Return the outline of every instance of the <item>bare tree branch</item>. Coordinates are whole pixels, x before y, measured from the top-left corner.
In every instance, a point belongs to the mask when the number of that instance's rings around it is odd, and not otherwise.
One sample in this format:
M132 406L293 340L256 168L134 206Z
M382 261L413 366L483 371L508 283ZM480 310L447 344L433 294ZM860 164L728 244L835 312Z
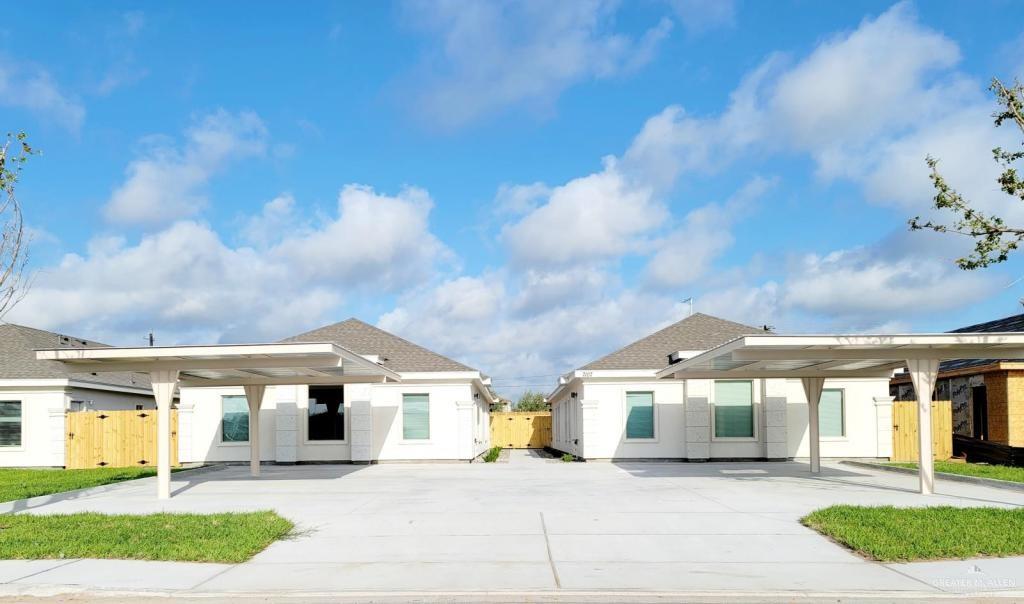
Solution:
M24 226L24 218L21 206L15 194L15 187L24 164L35 152L28 143L26 134L22 132L15 135L9 134L0 150L0 319L22 299L28 290L31 279L26 273L26 267L28 260L28 238Z

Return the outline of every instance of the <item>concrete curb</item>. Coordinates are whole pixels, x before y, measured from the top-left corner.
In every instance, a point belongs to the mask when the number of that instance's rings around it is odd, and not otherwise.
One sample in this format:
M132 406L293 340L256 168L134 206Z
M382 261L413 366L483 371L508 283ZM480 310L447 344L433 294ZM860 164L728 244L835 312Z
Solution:
M0 502L0 515L29 510L38 507L75 498L108 492L123 484L147 480L155 480L156 476L149 476L141 478L121 481L108 484L48 494L30 498L10 501ZM189 468L185 468L172 473L172 480L174 476L200 474L222 468L224 464L215 463ZM52 471L62 471L58 469Z
M936 477L946 480L996 488L1007 490L1018 491L1024 492L1024 483L1019 483L994 479L961 475L939 472L935 472ZM891 466L884 465L876 463L850 460L844 460L839 463L860 467L880 470L890 472L914 475L919 475L916 469Z
M453 603L517 604L521 602L591 604L700 602L717 603L724 602L826 602L847 601L924 603L935 601L973 602L1001 600L1018 601L1024 594L1022 590L958 592L925 591L854 591L828 592L798 589L773 591L729 590L654 591L648 590L543 590L453 591L443 590L421 591L402 590L388 591L302 591L220 592L181 590L146 590L98 589L77 585L34 585L0 584L0 600L5 601L9 598L19 602L28 597L62 602L94 599L115 602L157 602L194 600L217 604L251 600L266 602L286 601L313 602L355 602L436 604Z

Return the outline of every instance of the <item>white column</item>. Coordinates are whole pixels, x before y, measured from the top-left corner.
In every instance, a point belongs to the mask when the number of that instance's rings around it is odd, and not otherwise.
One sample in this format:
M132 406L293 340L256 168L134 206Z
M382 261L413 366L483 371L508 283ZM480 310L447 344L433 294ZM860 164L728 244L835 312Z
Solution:
M601 420L600 407L600 400L580 400L580 419L581 423L579 430L581 439L579 456L584 459L609 458L614 456L613 452L605 453L599 450L600 444L600 424Z
M685 441L686 459L693 461L707 461L710 457L710 444L711 424L709 398L712 381L687 379L684 386L685 398Z
M251 476L256 477L260 476L260 411L265 393L266 385L246 385L243 386L249 409L249 432L250 454L250 470Z
M171 426L170 413L174 390L177 384L178 370L157 370L150 373L152 390L157 404L157 427L158 431L157 440L157 477L158 487L157 494L159 499L168 499L170 495Z
M460 460L472 460L475 456L474 428L473 423L473 413L474 403L471 401L456 401L457 431L458 437L456 458Z
M178 457L180 462L188 462L195 461L193 456L194 424L194 403L179 400L178 411ZM184 393L182 392L178 397L182 397Z
M815 473L820 473L820 440L819 417L819 404L825 378L818 377L814 378L801 378L808 404L809 432L810 462L810 472Z
M283 402L279 400L275 406L275 461L280 464L292 464L297 462L298 432L298 408L296 403L291 401Z
M931 409L931 401L935 386L938 372L939 360L935 359L913 359L907 361L909 372L914 386L918 404L919 464L920 493L925 495L934 493L934 478Z
M892 445L893 429L892 412L894 397L891 396L873 397L876 408L876 424L877 440L876 457L888 459L892 457Z
M764 379L763 384L763 404L765 420L765 457L769 460L786 460L788 456L787 428L788 424L787 402L787 384L785 379Z
M352 388L354 399L350 401L350 414L351 462L368 464L373 461L373 410L370 398L369 388L359 389ZM346 394L350 389L346 385ZM400 413L402 409L398 408L396 412Z
M62 407L52 408L47 410L48 422L48 429L50 441L50 457L48 465L56 467L64 466L66 462L66 441L67 437L66 424L66 410Z

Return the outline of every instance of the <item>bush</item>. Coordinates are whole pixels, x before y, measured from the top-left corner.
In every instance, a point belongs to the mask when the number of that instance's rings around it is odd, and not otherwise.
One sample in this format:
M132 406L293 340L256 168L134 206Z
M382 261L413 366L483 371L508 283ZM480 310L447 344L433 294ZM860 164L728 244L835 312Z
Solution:
M550 410L550 406L546 401L543 395L540 393L527 390L521 396L514 409L516 411L536 412L541 411L546 411Z
M564 462L571 462L575 461L575 457L572 454L568 453L564 453L560 459Z
M488 450L488 451L483 458L485 462L490 463L496 462L499 458L502 450L502 448L498 446L495 446Z

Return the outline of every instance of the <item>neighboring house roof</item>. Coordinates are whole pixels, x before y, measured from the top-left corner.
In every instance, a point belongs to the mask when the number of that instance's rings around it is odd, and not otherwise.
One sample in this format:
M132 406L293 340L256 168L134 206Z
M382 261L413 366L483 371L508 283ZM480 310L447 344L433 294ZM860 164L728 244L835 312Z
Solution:
M1019 314L1000 319L989 321L952 330L950 333L978 332L987 333L1019 333L1024 332L1024 314ZM956 360L945 361L940 364L939 371L944 372L983 366L1003 361L1005 359L960 359ZM1011 361L1020 362L1018 358Z
M362 355L377 355L381 364L395 371L408 372L478 371L472 368L354 318L316 329L282 340L284 342L331 342Z
M582 370L625 370L662 369L669 364L668 355L674 352L686 350L707 350L744 335L765 334L763 329L734 322L701 313L696 313L684 319L588 364L583 366Z
M148 375L135 373L75 373L68 370L64 364L58 361L37 359L35 351L40 349L102 347L109 347L103 344L57 333L9 323L0 324L0 380L9 379L68 379L100 385L150 389L150 384Z

